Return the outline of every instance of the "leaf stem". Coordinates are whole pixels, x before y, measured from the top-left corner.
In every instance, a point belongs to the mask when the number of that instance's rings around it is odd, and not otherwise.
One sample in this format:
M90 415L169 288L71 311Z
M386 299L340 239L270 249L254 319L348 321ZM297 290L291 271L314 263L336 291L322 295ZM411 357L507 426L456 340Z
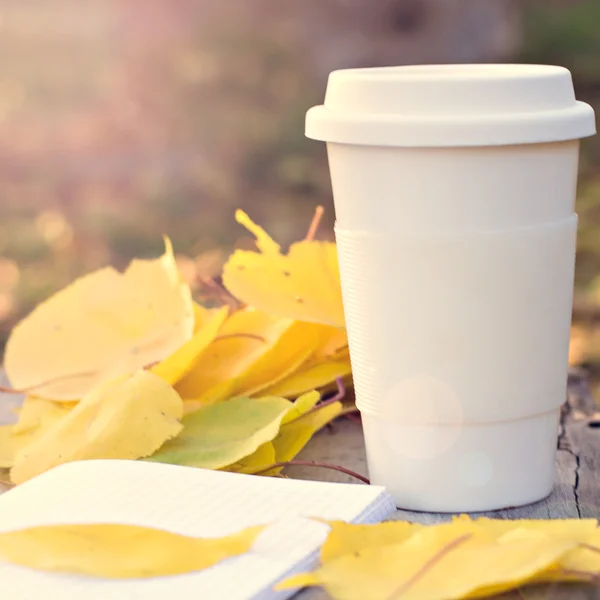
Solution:
M336 465L312 461L294 460L275 463L256 472L255 475L259 475L275 468L291 466L303 466L323 468L337 471L358 479L366 484L370 484L369 479L360 474L339 465Z
M307 233L305 237L305 241L313 241L324 213L324 208L320 205L316 207L314 215Z
M346 389L343 382L342 377L336 378L337 390L336 394L330 398L324 401L317 404L311 409L298 418L302 418L307 416L339 401L343 400L346 395Z

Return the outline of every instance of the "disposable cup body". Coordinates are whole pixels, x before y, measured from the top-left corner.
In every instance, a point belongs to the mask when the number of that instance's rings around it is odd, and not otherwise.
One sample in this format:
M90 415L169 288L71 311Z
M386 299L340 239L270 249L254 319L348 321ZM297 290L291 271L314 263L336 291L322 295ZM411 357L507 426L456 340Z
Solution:
M312 136L327 142L336 214L336 231L342 288L357 404L362 416L371 482L387 486L401 508L440 512L487 511L529 503L547 496L552 489L560 407L565 400L577 225L574 209L580 137L594 133L589 111L574 99L570 80L563 69L524 71L497 71L496 80L504 78L511 95L522 89L524 98L501 101L482 92L479 104L461 94L461 85L473 94L480 71L454 72L433 66L416 80L414 119L410 121L410 104L399 94L404 112L398 115L371 88L381 85L393 97L393 81L408 94L402 69L361 71L347 76L347 110L334 78L327 93L336 101L306 121ZM562 90L564 107L544 105L544 86ZM428 118L427 94L437 94ZM455 103L448 110L440 99L445 94ZM432 120L443 129L436 134L429 126ZM500 125L513 132L512 143ZM488 118L490 135L481 124ZM376 129L388 119L390 128ZM468 103L474 116L459 103Z

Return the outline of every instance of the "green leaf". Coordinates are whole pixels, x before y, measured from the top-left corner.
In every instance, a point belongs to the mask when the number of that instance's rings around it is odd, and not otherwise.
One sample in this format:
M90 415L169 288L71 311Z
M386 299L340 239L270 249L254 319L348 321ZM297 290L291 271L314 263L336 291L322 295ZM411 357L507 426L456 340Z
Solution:
M183 419L184 428L179 435L162 446L160 450L147 460L151 461L213 469L219 469L231 465L255 452L261 445L274 439L278 434L283 417L290 409L291 403L287 399L276 397L254 398L253 399L241 397L201 408Z

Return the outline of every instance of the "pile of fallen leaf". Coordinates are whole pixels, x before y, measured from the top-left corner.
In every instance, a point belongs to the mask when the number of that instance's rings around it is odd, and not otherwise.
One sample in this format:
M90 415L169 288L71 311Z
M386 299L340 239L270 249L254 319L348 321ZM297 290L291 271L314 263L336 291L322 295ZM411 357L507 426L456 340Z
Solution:
M0 427L0 467L15 485L64 462L91 459L139 459L206 468L274 475L304 447L314 433L343 412L339 394L323 402L321 397L349 378L351 373L344 322L335 243L313 240L319 211L306 239L291 245L287 254L240 210L235 217L256 236L257 251L236 250L223 269L223 287L212 281L222 302L205 306L196 301L177 267L169 239L163 256L154 260L134 260L123 274L109 267L84 276L49 298L14 328L7 343L4 364L12 389L26 394L16 424Z
M330 532L321 550L320 565L314 572L296 575L278 584L276 590L308 586L323 586L334 600L445 600L486 597L526 586L562 582L600 583L600 530L596 520L510 521L460 516L447 523L427 526L406 522L389 522L376 525L353 525L342 522L329 522ZM77 524L35 527L0 534L0 558L15 564L47 571L64 572L113 579L156 577L199 571L228 558L250 552L263 526L249 528L224 538L200 539L149 528L117 524Z

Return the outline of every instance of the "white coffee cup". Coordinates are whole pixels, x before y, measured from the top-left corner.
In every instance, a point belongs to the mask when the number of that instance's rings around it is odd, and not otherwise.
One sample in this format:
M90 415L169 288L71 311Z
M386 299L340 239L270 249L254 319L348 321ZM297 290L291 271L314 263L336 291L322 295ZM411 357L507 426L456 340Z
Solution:
M313 107L307 114L306 136L327 142L336 214L336 231L345 311L358 409L362 414L371 482L387 486L401 508L439 512L484 511L526 504L546 497L552 489L560 407L565 399L577 220L574 209L580 138L595 134L594 110L575 99L570 72L560 67L533 65L450 65L342 70L330 74L324 106Z

